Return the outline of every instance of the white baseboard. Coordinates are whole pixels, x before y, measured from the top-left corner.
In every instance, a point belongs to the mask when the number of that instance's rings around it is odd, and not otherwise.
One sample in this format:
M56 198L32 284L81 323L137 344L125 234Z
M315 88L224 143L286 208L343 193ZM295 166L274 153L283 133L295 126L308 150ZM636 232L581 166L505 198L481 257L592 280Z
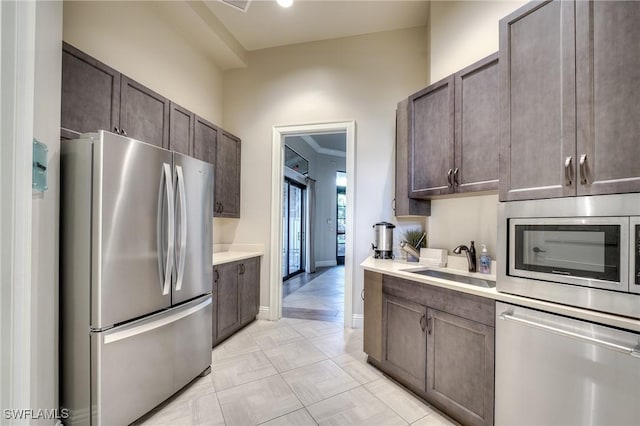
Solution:
M259 308L259 312L257 316L257 319L264 320L271 320L270 313L270 308L267 306L260 306Z
M363 326L364 318L363 314L353 314L352 317L352 328L362 328Z
M338 265L336 260L327 260L325 261L316 261L315 264L316 268L321 267L329 267Z

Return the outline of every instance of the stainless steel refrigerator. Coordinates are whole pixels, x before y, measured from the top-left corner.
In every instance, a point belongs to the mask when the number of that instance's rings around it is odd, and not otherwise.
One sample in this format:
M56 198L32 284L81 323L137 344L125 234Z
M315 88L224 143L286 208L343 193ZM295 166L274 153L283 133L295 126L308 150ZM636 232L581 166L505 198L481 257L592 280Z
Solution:
M104 131L61 142L61 406L71 413L65 424L122 425L130 423L159 404L199 375L209 373L211 364L213 165L135 140Z

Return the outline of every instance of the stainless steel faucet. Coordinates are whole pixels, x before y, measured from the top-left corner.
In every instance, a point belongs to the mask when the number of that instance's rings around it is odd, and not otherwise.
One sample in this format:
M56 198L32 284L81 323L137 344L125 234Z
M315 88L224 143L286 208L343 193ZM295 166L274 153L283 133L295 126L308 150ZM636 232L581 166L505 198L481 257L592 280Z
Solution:
M474 245L474 241L471 241L471 249L465 245L460 245L453 249L453 254L459 254L463 251L465 252L468 262L468 272L476 272L476 255Z

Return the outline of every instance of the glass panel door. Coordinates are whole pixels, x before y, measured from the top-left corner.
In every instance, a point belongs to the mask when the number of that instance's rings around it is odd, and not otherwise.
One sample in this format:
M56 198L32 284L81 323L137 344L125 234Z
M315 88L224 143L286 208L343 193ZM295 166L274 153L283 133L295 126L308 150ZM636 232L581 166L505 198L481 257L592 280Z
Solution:
M304 268L304 213L304 187L292 181L285 179L283 191L284 196L283 203L283 268L282 272L283 276L283 281L298 273L302 272Z
M337 172L336 182L337 190L337 195L336 232L336 261L338 265L344 265L345 259L345 249L346 213L346 173L342 172Z

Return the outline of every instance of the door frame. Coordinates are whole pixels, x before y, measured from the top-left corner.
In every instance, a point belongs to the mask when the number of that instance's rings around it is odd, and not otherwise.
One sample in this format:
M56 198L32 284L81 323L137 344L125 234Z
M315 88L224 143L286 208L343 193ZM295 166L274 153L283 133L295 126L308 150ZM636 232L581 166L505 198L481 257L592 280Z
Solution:
M0 238L0 326L0 405L7 408L24 409L32 406L33 375L31 370L33 333L32 326L32 188L31 184L32 150L34 123L34 111L36 12L36 2L0 2L0 39L3 45L0 58L0 90L2 94L0 112L0 124L2 144L0 148ZM16 418L6 419L7 424L23 423Z
M346 171L348 184L351 188L355 188L355 159L356 125L355 121L343 121L341 122L332 122L273 126L272 135L272 189L271 212L270 277L270 298L269 319L278 321L282 316L282 206L284 171L284 140L285 136L308 134L345 132L346 136ZM354 232L353 228L354 208L354 190L347 191L347 205L345 257L344 327L353 328L353 258L353 242Z

